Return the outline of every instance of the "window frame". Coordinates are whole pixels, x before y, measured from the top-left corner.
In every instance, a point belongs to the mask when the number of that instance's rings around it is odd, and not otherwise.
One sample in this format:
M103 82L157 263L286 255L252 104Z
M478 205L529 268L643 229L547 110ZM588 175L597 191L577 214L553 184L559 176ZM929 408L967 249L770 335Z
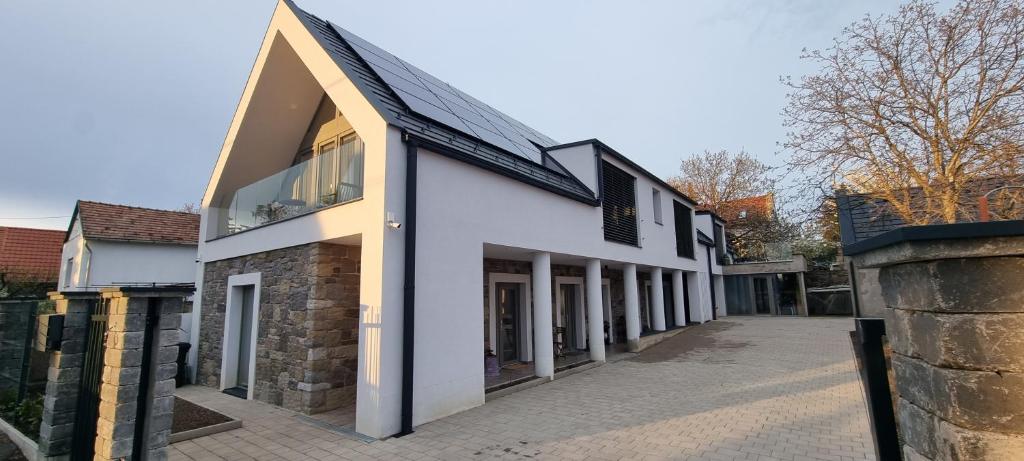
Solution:
M678 200L673 200L673 208L677 256L693 260L696 260L696 253L694 217L694 210ZM686 223L684 235L679 234L683 226L681 219L684 215L679 212L684 209Z
M637 178L625 170L602 158L601 169L602 225L604 241L639 247L641 242L638 212L638 197ZM621 207L623 211L617 213L609 205ZM608 194L615 191L624 192L627 187L630 193ZM610 179L616 182L615 189L609 189L611 183ZM619 224L614 228L610 228L610 224ZM610 196L614 200L609 200Z
M654 222L659 225L663 225L663 217L662 204L661 191L656 187L652 187L652 195L653 217Z

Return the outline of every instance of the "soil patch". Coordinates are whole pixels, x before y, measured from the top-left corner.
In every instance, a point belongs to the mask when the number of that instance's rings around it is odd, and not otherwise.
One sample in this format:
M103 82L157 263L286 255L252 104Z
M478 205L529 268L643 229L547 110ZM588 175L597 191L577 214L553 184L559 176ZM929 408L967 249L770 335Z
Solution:
M180 398L175 396L172 430L172 433L178 433L231 421L233 419L222 414Z
M644 363L655 363L675 360L700 351L706 351L714 349L737 349L747 347L750 343L724 340L717 337L717 333L724 331L736 325L726 320L719 320L714 322L692 327L645 350L629 360Z
M0 461L26 461L26 460L21 451L13 441L4 433L0 431Z

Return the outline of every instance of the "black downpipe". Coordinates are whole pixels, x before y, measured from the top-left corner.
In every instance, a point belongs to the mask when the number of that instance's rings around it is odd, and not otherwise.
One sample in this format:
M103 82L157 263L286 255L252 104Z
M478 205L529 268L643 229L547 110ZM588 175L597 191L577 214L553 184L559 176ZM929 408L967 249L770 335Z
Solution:
M712 320L717 320L717 306L715 290L715 285L713 276L711 254L711 247L706 246L708 266L708 274L709 278L710 292L712 308Z
M407 138L406 143L407 148L405 212L404 283L403 335L403 360L401 406L401 432L395 436L400 437L413 433L413 390L415 319L415 271L416 239L417 155L418 145L414 140Z

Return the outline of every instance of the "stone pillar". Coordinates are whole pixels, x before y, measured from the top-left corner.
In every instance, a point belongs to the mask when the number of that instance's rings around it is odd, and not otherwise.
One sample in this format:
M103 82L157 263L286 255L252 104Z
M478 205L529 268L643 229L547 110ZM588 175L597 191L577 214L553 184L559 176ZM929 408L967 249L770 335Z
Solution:
M673 270L672 277L673 303L674 315L676 326L685 326L686 322L685 307L685 296L687 296L683 280L683 270Z
M651 288L652 307L651 305L652 321L652 328L656 331L664 331L666 328L664 298L663 276L661 267L656 267L651 269L651 277L652 281Z
M625 264L623 269L624 285L626 329L627 343L628 350L636 352L639 348L640 324L637 274L637 269L635 264Z
M902 228L896 242L860 250L855 257L859 268L879 268L879 280L886 307L887 336L893 350L892 363L898 394L897 413L905 460L1018 460L1024 451L1024 331L1024 254L1024 230L1005 222Z
M552 286L550 260L550 253L536 253L533 258L532 269L532 279L534 338L534 364L536 376L550 378L554 378L554 362L552 316Z
M183 299L191 290L144 288L113 288L103 290L102 297L108 307L108 321L106 346L100 391L99 414L95 444L95 459L120 459L131 456L135 445L142 444L139 449L143 459L165 459L167 445L173 419L174 397L178 335ZM149 328L151 350L146 349L147 326ZM146 420L137 420L140 413L145 414ZM137 433L142 434L143 440L135 440ZM146 405L141 413L139 405Z
M606 360L604 336L604 316L602 292L600 259L589 259L586 263L586 277L585 281L588 323L589 350L591 360L602 363Z
M64 315L64 320L60 350L52 352L50 356L46 389L43 406L38 446L41 457L61 459L70 455L73 429L76 412L81 374L84 361L90 309L99 299L97 293L78 292L50 293L50 299L55 302L55 314Z

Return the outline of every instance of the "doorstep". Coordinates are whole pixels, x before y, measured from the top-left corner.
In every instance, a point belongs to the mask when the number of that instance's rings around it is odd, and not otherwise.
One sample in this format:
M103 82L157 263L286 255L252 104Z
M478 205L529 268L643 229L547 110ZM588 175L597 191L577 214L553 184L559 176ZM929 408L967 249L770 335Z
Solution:
M641 336L638 340L636 349L629 352L639 352L651 347L686 330L688 327L675 327L675 328L661 332L653 333Z
M603 363L587 360L567 365L556 369L554 377L550 380L535 376L524 378L521 380L514 381L508 385L497 386L489 390L485 390L485 402L489 401L537 386L594 368L603 365Z

